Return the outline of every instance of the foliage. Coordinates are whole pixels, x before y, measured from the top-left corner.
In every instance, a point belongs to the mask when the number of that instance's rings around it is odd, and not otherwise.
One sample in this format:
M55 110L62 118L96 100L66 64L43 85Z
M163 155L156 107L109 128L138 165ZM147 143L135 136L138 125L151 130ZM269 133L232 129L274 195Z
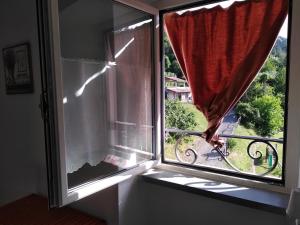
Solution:
M256 118L260 117L259 116L259 112L258 109L254 108L253 107L250 103L244 103L242 102L238 104L235 110L239 117L241 117L241 121L242 125L249 129L253 129L255 128L255 124Z
M167 35L164 32L163 42L164 46L165 58L165 72L170 72L176 74L176 75L178 78L182 78L184 77L179 64L174 54L168 39Z
M282 130L283 126L283 109L281 106L281 98L274 96L267 95L257 98L251 103L239 103L236 109L236 113L242 118L241 123L247 128L251 128L255 130L259 135L266 136L270 136Z
M281 106L281 101L278 97L272 96L262 96L264 97L257 98L253 103L253 107L259 110L259 116L255 121L255 127L258 133L263 136L269 136L273 135L283 129L283 110Z
M176 58L174 54L168 39L167 35L164 32L163 42L164 46L164 50L165 54L166 55L168 56L171 62L174 62L172 61L176 60Z
M171 67L170 67L173 73L174 73L178 76L176 77L182 78L183 76L180 66L177 60L175 60L171 63Z
M194 114L195 116L195 120L197 125L191 130L203 132L204 131L207 129L208 124L207 120L201 111L198 110L195 105L188 103L182 103L186 110Z
M171 63L168 56L166 54L165 56L165 70L168 71L170 70L171 64Z
M167 128L174 128L184 130L190 130L194 128L197 124L195 118L195 114L192 112L186 109L180 102L172 100L166 100L165 105L165 115L166 123L165 123ZM171 137L176 139L177 137L178 139L178 135L174 134L170 134Z
M237 144L236 140L232 139L227 139L227 148L229 149L233 149Z
M260 135L265 136L269 136L283 129L283 115L285 106L286 66L286 47L287 43L286 39L280 37L277 41L270 55L259 73L241 100L236 107L236 112L241 118L241 124L248 128L252 128Z

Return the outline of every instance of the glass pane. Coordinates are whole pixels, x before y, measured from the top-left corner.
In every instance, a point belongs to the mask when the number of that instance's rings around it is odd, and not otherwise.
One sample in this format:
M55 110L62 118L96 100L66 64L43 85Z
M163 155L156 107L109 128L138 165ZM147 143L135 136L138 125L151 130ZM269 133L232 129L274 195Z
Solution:
M153 158L153 116L152 73L153 19L151 15L109 0L61 0L59 5L61 50L61 60L63 87L63 105L64 115L66 166L69 188L79 185L92 180L111 175L122 170L133 167L140 163Z

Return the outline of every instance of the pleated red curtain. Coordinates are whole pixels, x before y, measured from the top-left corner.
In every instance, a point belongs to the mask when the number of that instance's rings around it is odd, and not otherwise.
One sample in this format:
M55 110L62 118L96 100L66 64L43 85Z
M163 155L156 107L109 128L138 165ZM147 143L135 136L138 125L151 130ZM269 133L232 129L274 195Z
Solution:
M259 71L271 50L288 12L288 0L248 0L246 1L233 3L229 8L224 9L220 6L209 9L204 8L196 11L188 11L181 15L174 12L166 14L164 18L165 29L182 70L186 77L190 86L195 106L203 113L208 122L208 129L203 133L207 141L214 145L219 143L218 138L215 134L223 119L227 112L233 108L247 89Z

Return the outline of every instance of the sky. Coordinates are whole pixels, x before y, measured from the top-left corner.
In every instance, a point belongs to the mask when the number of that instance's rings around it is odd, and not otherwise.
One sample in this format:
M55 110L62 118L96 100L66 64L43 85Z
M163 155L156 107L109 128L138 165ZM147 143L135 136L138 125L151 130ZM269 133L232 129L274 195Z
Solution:
M228 0L223 2L211 4L203 6L193 8L186 10L179 11L176 13L181 14L187 11L193 11L198 10L202 8L210 8L214 7L218 5L220 5L224 8L226 8L233 4L236 1L245 1L243 0ZM288 17L287 17L279 33L279 36L286 38L287 38L288 32Z
M287 17L280 31L279 36L287 38L288 32L288 17Z

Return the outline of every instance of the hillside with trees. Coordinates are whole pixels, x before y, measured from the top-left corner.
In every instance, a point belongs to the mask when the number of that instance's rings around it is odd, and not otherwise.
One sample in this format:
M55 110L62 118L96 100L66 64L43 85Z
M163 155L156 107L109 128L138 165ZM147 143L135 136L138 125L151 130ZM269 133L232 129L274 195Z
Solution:
M241 118L241 124L248 128L254 129L258 135L265 136L271 136L283 130L284 124L285 95L286 77L287 49L287 39L279 37L263 67L245 94L237 105L235 111Z

